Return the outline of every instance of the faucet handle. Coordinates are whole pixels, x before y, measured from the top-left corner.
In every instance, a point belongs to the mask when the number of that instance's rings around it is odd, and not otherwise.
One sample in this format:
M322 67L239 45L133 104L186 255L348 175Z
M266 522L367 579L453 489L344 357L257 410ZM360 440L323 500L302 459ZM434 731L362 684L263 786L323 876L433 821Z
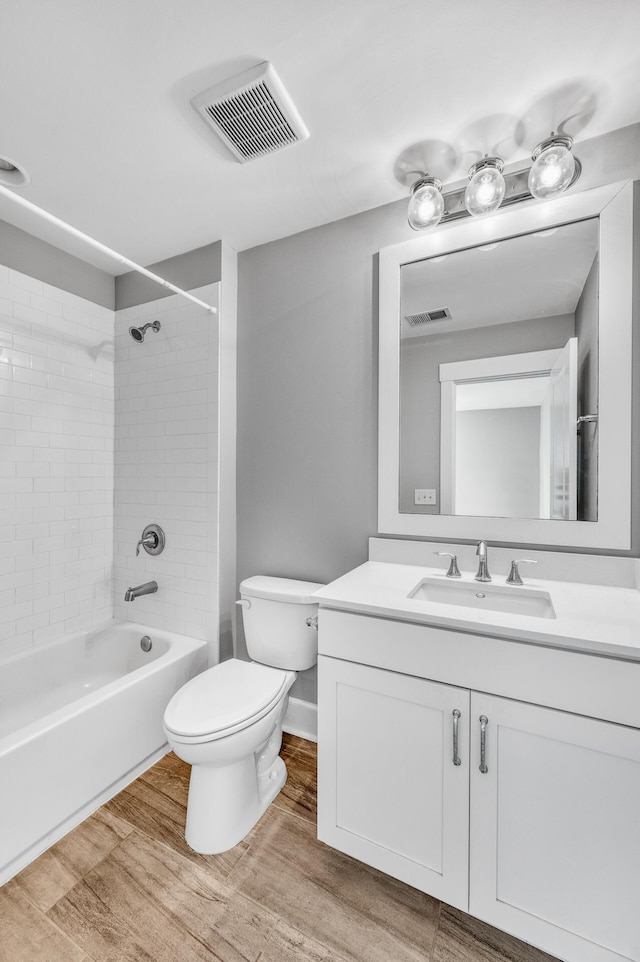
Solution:
M507 584L522 585L523 582L518 568L519 564L537 564L537 560L527 559L516 559L511 562L511 569L506 581Z
M456 554L440 551L435 551L434 555L446 557L451 559L449 567L445 577L460 578L461 574L458 567Z
M162 528L156 524L149 524L144 529L142 533L142 538L137 542L136 551L136 557L140 552L141 545L149 555L158 555L163 551L166 541L165 534Z
M137 542L136 551L136 556L139 556L140 551L140 547L143 546L146 548L156 548L158 544L158 539L157 534L153 533L141 539Z

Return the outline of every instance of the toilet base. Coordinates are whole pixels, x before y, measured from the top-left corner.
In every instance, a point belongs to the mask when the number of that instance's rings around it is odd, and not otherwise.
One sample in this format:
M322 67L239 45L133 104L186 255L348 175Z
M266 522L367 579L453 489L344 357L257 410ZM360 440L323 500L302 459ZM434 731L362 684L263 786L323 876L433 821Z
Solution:
M200 765L192 768L189 790L185 836L188 845L199 854L218 854L231 849L247 835L285 784L287 777L287 771L283 760L278 756L266 771L258 775L255 758L251 757L224 768L209 768Z
M281 698L269 711L255 722L227 736L208 741L181 739L173 732L167 732L169 744L177 756L192 766L188 795L185 837L189 847L201 854L218 854L233 848L247 835L285 784L287 776L286 766L279 754L282 743L282 722L288 703L288 691L296 677L293 671L286 676L286 689Z

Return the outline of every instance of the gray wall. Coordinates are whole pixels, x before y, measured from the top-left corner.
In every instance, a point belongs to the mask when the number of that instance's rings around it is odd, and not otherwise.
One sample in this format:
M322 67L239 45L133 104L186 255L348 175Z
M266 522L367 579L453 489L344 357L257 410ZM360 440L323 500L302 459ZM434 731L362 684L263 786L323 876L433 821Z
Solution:
M10 268L113 310L115 302L115 285L113 276L3 221L0 221L0 263Z
M172 292L136 272L129 272L115 277L5 222L0 220L0 263L51 285L70 292L113 310L134 306L167 296L171 296ZM148 266L149 270L187 291L222 280L222 241L217 241L208 245Z
M380 247L415 236L406 223L406 203L386 206L241 253L238 262L238 550L237 581L254 574L278 575L322 582L329 582L367 559L368 537L377 533L377 253ZM298 679L292 694L315 701L314 671ZM240 656L246 652L240 623L237 648Z
M440 514L440 449L441 387L439 379L439 363L498 356L560 348L575 334L574 314L566 314L552 317L543 317L502 324L407 338L401 341L401 390L400 407L401 421L399 510L407 513ZM415 488L436 489L437 505L414 505Z
M501 408L459 411L456 416L456 473L455 488L457 513L464 515L479 515L491 517L536 518L540 516L540 407Z
M377 289L376 252L381 246L407 239L412 233L406 223L406 204L392 204L238 254L238 579L260 573L327 582L367 559L367 538L377 531Z
M217 241L208 245L147 266L147 269L184 290L189 291L221 280L222 268L222 241ZM115 285L115 308L118 310L146 303L162 297L171 296L173 292L142 275L132 271L118 276Z

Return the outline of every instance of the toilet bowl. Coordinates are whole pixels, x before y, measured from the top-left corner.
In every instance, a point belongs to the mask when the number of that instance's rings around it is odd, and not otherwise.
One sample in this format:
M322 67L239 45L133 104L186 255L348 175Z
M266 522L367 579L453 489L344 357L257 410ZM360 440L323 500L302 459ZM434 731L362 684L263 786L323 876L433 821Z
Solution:
M192 850L208 855L229 850L246 836L286 782L286 767L279 755L282 739L282 724L288 702L288 694L298 671L313 666L317 659L317 630L313 622L318 610L311 597L321 584L259 576L242 581L240 590L247 649L252 661L231 659L205 671L190 680L171 699L164 714L164 731L170 746L177 756L192 765L189 789L185 837Z

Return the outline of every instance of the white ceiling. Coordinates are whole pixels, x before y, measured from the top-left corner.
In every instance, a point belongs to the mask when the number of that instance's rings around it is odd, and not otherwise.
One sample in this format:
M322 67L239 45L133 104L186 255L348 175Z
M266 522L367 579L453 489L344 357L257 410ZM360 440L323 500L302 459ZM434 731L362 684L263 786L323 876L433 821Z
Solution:
M241 250L407 196L401 181L426 155L433 173L458 180L474 159L497 150L509 164L526 158L535 143L561 125L579 141L640 121L640 1L628 0L448 0L182 0L3 0L0 36L0 151L25 167L32 180L20 194L143 265L219 240ZM189 105L190 98L219 80L264 59L272 62L312 134L306 142L243 165L234 160ZM63 246L65 242L8 199L0 197L0 218Z

